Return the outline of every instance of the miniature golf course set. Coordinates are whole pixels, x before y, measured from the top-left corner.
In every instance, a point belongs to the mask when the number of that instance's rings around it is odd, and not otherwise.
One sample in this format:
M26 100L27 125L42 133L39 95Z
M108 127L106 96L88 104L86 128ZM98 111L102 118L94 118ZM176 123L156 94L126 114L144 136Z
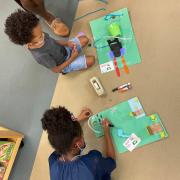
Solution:
M106 118L111 122L110 126L111 134L113 138L116 148L119 153L123 153L127 151L131 151L138 147L140 147L168 137L168 134L161 121L160 117L157 113L147 116L138 98L134 96L134 98L116 105L112 107L90 117L88 123L89 127L92 129L96 136L98 138L104 135L101 121ZM96 49L98 60L100 67L101 73L106 73L115 70L118 77L120 77L120 68L123 68L126 73L129 74L129 67L133 65L141 63L141 59L136 40L133 31L127 8L113 12L102 17L94 20L90 21L90 25L93 36L94 41L93 45Z

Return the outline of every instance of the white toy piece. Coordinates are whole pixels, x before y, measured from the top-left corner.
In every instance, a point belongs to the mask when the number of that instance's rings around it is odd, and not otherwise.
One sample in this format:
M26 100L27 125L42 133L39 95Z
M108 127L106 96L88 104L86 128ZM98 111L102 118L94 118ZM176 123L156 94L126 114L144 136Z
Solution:
M92 77L90 80L90 82L98 95L99 96L101 96L105 94L104 87L103 89L102 85L97 77Z

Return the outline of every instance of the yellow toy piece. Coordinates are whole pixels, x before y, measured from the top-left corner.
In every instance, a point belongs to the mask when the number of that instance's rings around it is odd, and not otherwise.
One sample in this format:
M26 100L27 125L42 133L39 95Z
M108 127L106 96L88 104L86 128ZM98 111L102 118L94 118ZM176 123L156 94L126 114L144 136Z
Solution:
M134 99L135 102L139 102L138 98L136 96Z
M165 132L163 131L161 132L160 133L161 138L165 138Z
M134 116L132 111L131 113L130 111L129 116L133 117Z
M154 114L149 117L153 120L151 121L154 121L156 120L156 115Z

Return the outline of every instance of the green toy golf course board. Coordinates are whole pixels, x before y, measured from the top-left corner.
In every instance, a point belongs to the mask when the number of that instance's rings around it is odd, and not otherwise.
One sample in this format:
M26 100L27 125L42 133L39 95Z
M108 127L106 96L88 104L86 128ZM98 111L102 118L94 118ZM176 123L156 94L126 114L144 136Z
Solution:
M143 109L142 105L137 97L136 97L121 103L90 117L89 123L91 124L91 128L95 129L95 133L96 137L100 137L104 135L104 133L100 121L104 118L108 118L110 122L115 127L111 127L111 134L118 152L122 153L127 151L127 148L123 145L128 138L129 137L123 137L119 136L118 131L120 129L128 136L129 136L134 133L137 137L141 139L140 143L138 144L136 148L165 138L168 137L168 134L162 123L158 114L153 114L149 116L147 116ZM148 127L153 127L157 125L161 128L157 131L152 134L148 131Z
M108 29L109 25L115 22L119 24L120 29L121 33L120 40L122 44L123 48L125 48L126 52L124 56L126 61L126 64L129 66L136 64L141 63L141 59L137 45L137 44L133 31L127 8L124 8L124 9L113 12L102 17L101 18L90 21L90 25L92 32L94 40L94 45L96 48L98 59L100 66L100 67L109 63L113 64L112 63L112 59L113 60L109 55L110 49L108 45L107 40L113 37L107 37L110 36ZM120 56L116 58L118 63L118 67L121 68L123 67ZM100 71L103 73L106 73L104 72ZM109 72L108 69L107 72Z

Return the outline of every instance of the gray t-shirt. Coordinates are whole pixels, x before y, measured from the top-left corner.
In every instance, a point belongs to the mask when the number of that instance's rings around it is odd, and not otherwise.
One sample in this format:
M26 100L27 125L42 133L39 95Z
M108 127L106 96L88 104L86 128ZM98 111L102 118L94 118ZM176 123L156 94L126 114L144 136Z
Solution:
M44 33L44 45L40 48L33 49L29 49L36 61L40 64L50 69L59 65L63 63L66 59L68 55L67 51L65 47L59 44L52 38L46 33Z

